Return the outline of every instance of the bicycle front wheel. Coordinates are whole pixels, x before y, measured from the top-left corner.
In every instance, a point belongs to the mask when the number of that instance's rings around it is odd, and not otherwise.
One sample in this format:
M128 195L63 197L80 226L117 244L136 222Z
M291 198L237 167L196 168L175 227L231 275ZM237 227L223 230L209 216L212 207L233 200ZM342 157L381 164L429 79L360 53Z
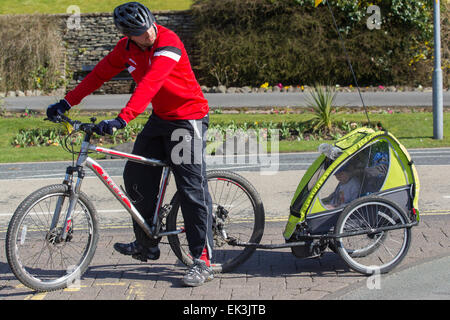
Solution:
M214 272L228 272L247 260L255 250L255 247L240 247L228 245L228 240L233 238L242 242L260 243L264 230L264 208L259 195L253 186L243 177L235 173L226 171L209 171L207 175L209 192L211 196L213 205L213 229L214 243L212 265ZM189 265L193 263L189 250L185 232L175 235L169 236L169 242L173 252L184 264ZM184 227L183 217L181 213L179 199L176 194L172 201L172 208L167 218L167 231L173 231Z
M81 276L87 268L94 254L98 239L96 212L92 204L85 194L80 193L71 216L71 223L67 228L68 234L66 239L62 240L60 236L63 230L70 197L68 186L60 184L47 186L36 191L26 198L15 211L8 228L6 239L6 248L7 260L14 275L26 286L37 291L50 291L77 285ZM53 216L59 217L58 222Z

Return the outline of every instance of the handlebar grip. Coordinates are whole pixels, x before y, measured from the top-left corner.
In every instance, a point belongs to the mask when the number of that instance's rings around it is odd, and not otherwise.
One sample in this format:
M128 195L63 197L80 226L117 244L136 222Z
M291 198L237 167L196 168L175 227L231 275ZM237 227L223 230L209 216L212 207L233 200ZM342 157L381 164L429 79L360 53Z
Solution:
M46 120L51 121L56 123L65 122L71 125L75 131L80 130L84 131L86 133L90 134L92 133L95 126L95 124L93 123L83 123L77 120L73 120L66 116L60 112L57 113L59 114L55 116L54 119L48 118L43 119Z

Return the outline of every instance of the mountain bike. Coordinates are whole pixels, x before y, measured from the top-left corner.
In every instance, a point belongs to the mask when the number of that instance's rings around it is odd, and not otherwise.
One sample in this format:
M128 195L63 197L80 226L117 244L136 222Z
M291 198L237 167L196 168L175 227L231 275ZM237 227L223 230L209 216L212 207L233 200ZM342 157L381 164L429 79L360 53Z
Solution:
M72 153L79 155L66 170L65 177L62 183L42 187L31 194L18 206L9 223L6 239L6 254L9 265L14 275L26 286L37 291L50 291L66 288L81 277L87 269L95 253L99 237L99 220L94 204L81 189L86 166L94 173L151 239L167 236L171 249L182 263L189 265L194 263L188 249L183 219L180 208L180 201L176 192L169 202L164 201L171 174L171 169L168 163L159 159L153 159L102 147L92 144L96 119L91 117L91 123L83 123L61 115L59 121L72 130L69 136L75 132L80 133L83 138L79 152L75 152L72 145ZM264 209L260 196L250 182L237 173L219 170L207 171L208 186L213 202L213 233L214 237L213 268L214 272L228 272L250 258L256 247L241 247L230 245L231 242L244 242L259 243L264 233ZM144 220L125 191L116 184L100 163L88 156L93 152L99 153L148 165L163 167L158 197L154 216L150 223Z

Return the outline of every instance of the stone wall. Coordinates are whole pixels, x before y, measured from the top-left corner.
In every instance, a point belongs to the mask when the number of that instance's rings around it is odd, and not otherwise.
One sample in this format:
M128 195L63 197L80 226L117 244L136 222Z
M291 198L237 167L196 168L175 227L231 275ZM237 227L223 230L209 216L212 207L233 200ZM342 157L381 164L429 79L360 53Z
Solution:
M54 15L55 18L60 26L66 50L66 56L65 63L66 75L72 79L68 85L67 90L71 90L92 68L101 59L113 49L118 40L122 37L118 32L114 24L111 13L90 13L79 15L79 24L74 23L74 17L68 14ZM165 26L177 33L184 44L189 55L193 51L192 40L192 36L194 28L190 11L165 11L163 12L153 12L158 24ZM98 94L105 93L131 93L134 89L134 82L131 80L114 80L104 84L96 93ZM130 76L126 71L119 75L125 78Z

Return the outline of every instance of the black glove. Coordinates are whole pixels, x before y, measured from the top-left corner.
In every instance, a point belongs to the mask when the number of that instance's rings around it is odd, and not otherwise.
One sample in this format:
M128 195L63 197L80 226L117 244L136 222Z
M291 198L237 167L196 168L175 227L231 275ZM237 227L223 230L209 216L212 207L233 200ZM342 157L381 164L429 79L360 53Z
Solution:
M104 135L107 134L112 135L113 133L113 128L120 129L124 128L127 124L124 120L119 117L117 117L117 118L109 120L104 120L102 121L94 127L94 132L95 132L100 135Z
M63 114L71 108L71 107L68 102L64 99L56 103L51 105L47 108L47 116L50 121L56 122L57 120L57 116Z

